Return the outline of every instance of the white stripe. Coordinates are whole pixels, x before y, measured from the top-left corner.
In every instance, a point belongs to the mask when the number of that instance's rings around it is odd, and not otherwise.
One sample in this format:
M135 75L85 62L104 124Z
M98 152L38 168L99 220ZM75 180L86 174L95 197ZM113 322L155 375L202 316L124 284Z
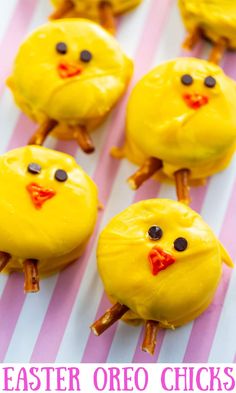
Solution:
M57 362L68 361L72 362L81 360L90 332L89 327L94 320L103 292L103 288L97 273L96 260L96 249L98 236L94 243L93 247L83 279L80 288L78 292L76 301L71 314L60 348L57 358ZM100 226L102 229L108 223L111 218L130 205L133 198L133 191L128 189L125 180L130 170L132 170L131 166L127 161L123 161L121 164L120 170L114 184L113 189ZM124 194L124 199L119 197Z
M126 363L132 362L133 357L136 349L141 331L141 327L135 327L127 325L123 323L120 323L115 334L109 353L107 361L108 363L123 362L128 362ZM163 198L176 199L175 191L174 187L164 183L161 187L158 197ZM133 328L133 334L131 333ZM124 336L125 338L125 344L124 341Z
M41 282L41 292L36 296L27 296L17 322L13 336L6 354L6 359L18 362L21 361L29 361L33 347L32 344L36 339L44 317L56 280L56 276ZM1 124L4 124L4 132L6 129L6 134L2 134L1 140L0 153L5 151L10 140L15 126L18 120L19 112L14 104L9 91L5 90L1 100L0 111L0 120ZM38 25L44 23L48 16L49 12L49 8L45 1L41 0L38 4L29 27L29 31L33 29ZM0 294L3 291L7 280L5 276L2 276L0 283ZM51 138L48 138L46 146L52 148L55 144L55 139ZM32 318L34 314L36 318Z
M39 330L43 319L45 315L45 310L47 310L56 282L56 275L47 279L42 280L40 284L40 294L31 294L27 295L23 308L20 314L9 346L3 362L9 363L14 362L29 362L33 348L37 339ZM53 336L53 331L48 334Z
M2 8L0 24L0 40L2 40L7 29L16 5L18 1L16 0L8 0L4 2L4 6L2 2ZM4 14L4 18L3 16Z
M2 130L1 136L0 155L6 150L7 146L11 140L12 134L19 118L20 111L19 110L14 103L12 95L7 87L5 87L1 98L0 99L0 124L5 127ZM44 0L39 1L29 27L28 31L32 31L35 27L45 22L49 14L49 9L48 2ZM11 67L9 70L9 76L11 71Z
M201 213L203 217L212 228L217 236L219 236L220 230L222 225L234 182L236 169L236 158L234 158L231 164L227 169L227 170L211 178L209 188L205 198ZM158 360L160 362L182 362L185 354L193 325L191 321L188 325L178 329L174 332L168 332L165 336ZM175 342L175 335L177 332L177 338ZM172 352L170 349L173 344ZM216 360L212 359L212 363Z
M230 363L234 361L235 354L236 348L236 337L235 333L236 319L235 307L236 291L236 269L234 269L230 282L225 301L224 306L219 322L216 333L211 350L208 362L213 363L218 363L222 362L226 363Z

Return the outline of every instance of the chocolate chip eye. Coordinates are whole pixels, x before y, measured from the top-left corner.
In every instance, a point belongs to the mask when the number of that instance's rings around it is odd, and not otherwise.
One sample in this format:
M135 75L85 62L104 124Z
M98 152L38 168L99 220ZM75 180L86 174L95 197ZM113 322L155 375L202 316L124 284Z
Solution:
M214 88L216 84L216 81L214 77L210 76L209 76L205 78L204 83L206 87L210 88Z
M181 237L177 238L174 242L174 246L175 250L181 252L185 251L188 245L188 243L186 239Z
M81 50L80 56L80 60L87 63L88 62L90 62L92 58L92 56L91 52L87 50L83 50L82 52Z
M42 169L40 165L36 163L31 163L29 164L27 169L29 173L34 174L39 174L41 172L41 168Z
M64 42L60 42L58 43L57 43L56 47L56 51L60 54L64 54L62 55L66 54L68 49L66 44Z
M148 231L148 235L151 240L160 240L163 235L163 232L161 228L155 225L151 227L150 227Z
M67 175L66 171L62 170L63 169L58 169L55 173L55 179L60 182L64 182L68 179L68 175Z
M188 74L186 74L182 76L181 79L182 84L188 86L192 85L194 81L193 80L192 76Z

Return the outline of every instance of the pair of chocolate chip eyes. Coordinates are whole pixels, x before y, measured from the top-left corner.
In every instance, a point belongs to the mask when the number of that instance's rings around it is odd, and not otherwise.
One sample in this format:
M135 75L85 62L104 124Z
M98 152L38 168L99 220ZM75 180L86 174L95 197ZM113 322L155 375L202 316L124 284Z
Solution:
M83 62L90 62L92 58L92 53L90 51L86 50L82 50L80 53L80 60ZM67 53L68 52L68 48L65 42L60 42L56 44L56 50L58 53L63 55Z
M151 227L150 227L148 231L148 235L151 240L156 241L161 239L163 235L163 232L161 228L155 225ZM181 252L185 251L188 245L188 243L186 239L182 237L178 237L174 242L174 246L175 250Z
M181 77L181 81L183 85L188 86L192 85L194 82L194 80L192 76L188 74L186 74ZM216 79L214 77L210 76L209 76L204 79L204 85L209 88L214 88L216 85Z
M54 177L57 181L61 182L65 182L68 178L67 172L61 169L57 169L59 170L56 170ZM36 163L30 163L27 168L28 172L34 175L40 174L40 173L42 169L40 165Z

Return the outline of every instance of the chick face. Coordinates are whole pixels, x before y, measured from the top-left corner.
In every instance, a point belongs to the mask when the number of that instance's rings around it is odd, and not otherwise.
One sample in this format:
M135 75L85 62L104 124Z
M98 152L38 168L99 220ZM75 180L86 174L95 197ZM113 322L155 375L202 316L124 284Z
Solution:
M220 163L233 154L236 137L236 95L235 82L226 76L221 68L207 61L191 58L180 58L160 65L148 74L137 84L130 98L127 114L127 143L135 149L141 151L144 156L148 157L152 156L163 160L164 168L169 176L178 169L187 168L192 171L192 176L198 178L208 176L221 168L226 163ZM137 157L131 157L134 161Z
M214 42L218 41L220 37L228 38L229 47L236 48L236 5L234 1L228 0L179 0L179 5L184 23L188 31L192 32L196 27L200 27L204 35Z
M87 121L105 116L121 96L125 89L132 73L132 63L124 54L119 45L113 37L97 25L90 21L79 19L66 19L50 22L39 28L29 36L21 46L15 60L12 76L9 78L8 82L17 103L26 113L37 121L42 122L45 118L50 118L70 124L83 124Z
M76 163L74 159L68 155L41 147L27 146L9 152L0 157L0 180L1 184L0 199L0 228L1 232L0 245L0 250L10 254L14 257L7 267L9 271L14 270L22 270L21 261L28 258L39 260L39 273L48 274L59 270L77 258L82 252L93 230L96 220L98 203L96 186L80 167Z
M221 276L222 264L222 258L228 265L232 266L231 260L210 229L198 214L185 205L174 201L162 199L154 199L140 202L131 206L111 220L107 227L102 232L98 246L98 268L108 296L116 302L126 305L131 311L129 317L157 321L164 327L171 327L181 325L193 319L206 309L213 297Z
M75 10L78 15L85 17L91 18L95 20L99 20L99 5L101 4L101 0L73 0L73 2L75 6ZM142 0L110 0L109 2L112 6L115 14L120 14L129 10L137 6ZM62 5L64 1L65 0L52 0L52 3L57 7ZM72 11L73 15L74 11Z

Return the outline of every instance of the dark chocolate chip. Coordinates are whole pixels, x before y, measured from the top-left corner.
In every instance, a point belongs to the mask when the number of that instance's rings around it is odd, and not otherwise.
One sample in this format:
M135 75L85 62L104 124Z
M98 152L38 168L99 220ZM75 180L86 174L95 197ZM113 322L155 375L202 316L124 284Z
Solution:
M191 75L187 74L186 74L182 76L181 79L182 84L185 84L183 85L189 86L193 84L193 79Z
M151 227L150 227L148 231L149 238L152 240L157 240L161 239L162 235L163 237L163 232L161 228L155 225Z
M214 88L216 84L216 79L214 77L210 76L209 76L205 78L204 83L206 87L210 88Z
M55 179L60 182L64 182L68 179L68 175L67 175L66 171L62 170L63 169L58 169L55 173Z
M186 239L181 237L175 240L174 245L175 250L180 252L185 251L188 245L188 243Z
M41 168L42 169L40 165L36 163L31 163L29 164L27 169L29 173L34 174L39 174L41 172Z
M86 62L86 63L91 61L92 57L92 53L91 52L87 50L82 50L84 51L81 51L80 55L80 59L82 62Z
M60 42L58 43L57 43L56 47L56 51L61 54L66 54L67 52L67 46L64 42Z

